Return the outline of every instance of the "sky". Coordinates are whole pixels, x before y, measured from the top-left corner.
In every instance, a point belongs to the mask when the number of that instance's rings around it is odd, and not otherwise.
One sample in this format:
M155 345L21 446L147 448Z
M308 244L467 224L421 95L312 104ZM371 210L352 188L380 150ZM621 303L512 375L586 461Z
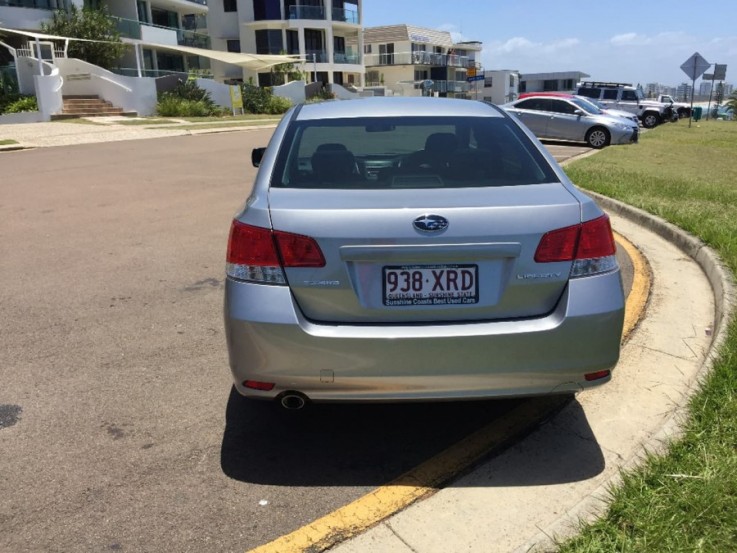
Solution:
M363 27L404 24L449 31L455 40L474 40L483 42L482 62L484 69L516 69L523 74L558 71L583 71L596 80L646 84L652 82L673 86L690 80L679 66L697 51L710 63L727 64L727 82L737 84L737 0L696 1L612 0L460 0L439 2L426 0L363 0Z

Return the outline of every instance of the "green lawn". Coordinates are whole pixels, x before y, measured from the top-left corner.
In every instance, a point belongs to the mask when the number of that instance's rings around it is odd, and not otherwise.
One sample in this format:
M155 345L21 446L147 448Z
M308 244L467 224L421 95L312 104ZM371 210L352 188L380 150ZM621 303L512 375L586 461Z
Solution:
M623 485L612 492L613 504L604 518L582 529L580 536L559 546L562 552L680 552L693 551L734 553L737 549L737 321L730 321L728 339L710 376L690 402L691 415L682 438L673 444L667 456L650 458L644 466L624 475ZM737 274L737 123L713 121L696 123L690 128L683 122L663 125L643 135L640 145L608 148L600 153L569 165L565 170L579 186L613 197L657 215L698 236L718 252L733 274Z
M10 139L0 139L0 146L7 145L11 145L18 144L18 142L14 140Z

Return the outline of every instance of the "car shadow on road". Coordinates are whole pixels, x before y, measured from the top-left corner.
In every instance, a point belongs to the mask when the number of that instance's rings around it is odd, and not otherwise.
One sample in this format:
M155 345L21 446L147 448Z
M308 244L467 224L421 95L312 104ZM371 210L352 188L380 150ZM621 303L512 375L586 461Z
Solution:
M229 478L254 484L288 486L380 486L400 477L408 471L527 401L536 399L402 404L358 405L311 405L297 412L283 410L274 403L244 399L232 388L226 410L226 421L221 450L221 468ZM525 485L583 480L599 474L604 468L603 457L580 406L573 399L564 410L575 414L565 427L557 428L553 440L560 451L560 461L545 452L535 456L547 459L547 464L540 465L532 458L533 473L510 472L508 477L496 474L494 485ZM562 463L571 468L556 467Z

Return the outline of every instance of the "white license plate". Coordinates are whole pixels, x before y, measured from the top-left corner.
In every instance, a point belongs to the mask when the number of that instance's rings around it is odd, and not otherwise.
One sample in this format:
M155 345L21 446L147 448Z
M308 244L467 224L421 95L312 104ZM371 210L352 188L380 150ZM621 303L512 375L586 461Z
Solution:
M383 302L384 306L443 305L455 305L474 304L479 302L478 285L478 265L429 265L387 266L383 267Z

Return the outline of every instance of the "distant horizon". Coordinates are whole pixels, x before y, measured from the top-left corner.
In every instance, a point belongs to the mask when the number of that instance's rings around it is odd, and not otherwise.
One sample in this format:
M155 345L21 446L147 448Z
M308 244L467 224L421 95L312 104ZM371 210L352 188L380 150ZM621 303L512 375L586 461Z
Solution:
M369 27L405 24L451 32L454 42L470 41L482 43L481 61L485 70L515 70L523 74L571 71L579 71L591 75L590 80L639 83L645 88L650 82L670 87L693 83L679 67L694 53L699 52L708 62L728 65L725 83L737 83L737 2L720 1L701 12L686 0L654 1L635 5L630 11L624 4L613 8L611 3L582 5L580 1L560 0L553 4L539 0L530 0L512 5L498 5L487 0L469 0L452 4L448 9L427 9L428 2L413 1L366 0L363 4L363 27ZM697 88L702 79L696 79Z

